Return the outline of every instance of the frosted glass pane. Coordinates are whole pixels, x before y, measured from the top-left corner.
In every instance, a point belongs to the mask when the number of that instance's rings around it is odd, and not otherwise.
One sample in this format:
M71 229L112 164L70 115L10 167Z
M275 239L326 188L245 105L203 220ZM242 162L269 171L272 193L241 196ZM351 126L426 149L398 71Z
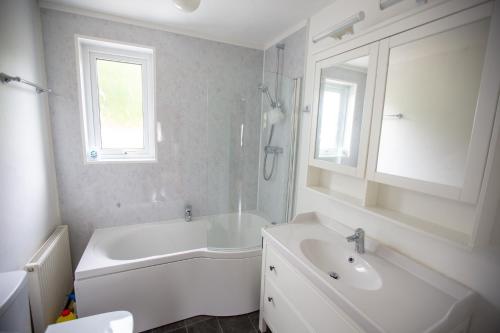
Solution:
M142 76L142 65L120 62L98 59L96 63L99 99L101 135L101 140L102 148L113 149L137 149L144 148L144 141L143 124L144 120L143 107Z
M390 52L389 63L377 168L378 172L435 183L461 187L464 181L465 167L474 118L489 27L488 19L460 27L392 48ZM394 117L400 113L401 117Z

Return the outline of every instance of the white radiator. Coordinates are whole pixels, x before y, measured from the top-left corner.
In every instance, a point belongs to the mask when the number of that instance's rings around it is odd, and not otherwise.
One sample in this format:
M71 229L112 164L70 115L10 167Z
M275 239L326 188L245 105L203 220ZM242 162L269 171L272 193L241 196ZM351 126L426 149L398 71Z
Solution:
M70 293L73 287L73 279L69 240L68 226L63 225L56 227L54 232L35 254L25 268L28 272L29 294L32 319L35 333L43 333L48 325L54 322L65 305L68 293Z

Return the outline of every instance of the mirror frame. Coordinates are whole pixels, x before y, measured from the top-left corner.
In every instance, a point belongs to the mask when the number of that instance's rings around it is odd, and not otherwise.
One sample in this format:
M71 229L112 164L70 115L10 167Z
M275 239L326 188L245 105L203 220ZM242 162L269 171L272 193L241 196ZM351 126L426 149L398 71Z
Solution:
M313 60L314 68L314 88L313 97L312 120L310 136L309 164L316 167L359 178L364 178L365 174L368 150L368 144L370 136L370 129L375 89L375 83L377 70L379 42L375 42L368 45L345 52L335 55L335 51L323 52L315 56ZM357 167L339 164L319 159L315 157L319 110L319 103L321 80L321 73L322 69L350 60L362 57L369 56L369 61L365 91L365 96L363 102L363 112L360 134ZM325 53L329 55L334 54L333 56L327 56Z
M496 80L485 70L494 63L493 57L495 53L493 49L495 35L491 28L491 21L486 51L482 69L478 96L471 135L465 165L464 182L462 187L440 184L399 176L382 173L377 171L378 155L383 117L386 84L389 62L390 49L394 47L462 26L487 18L491 18L492 11L482 10L475 10L463 15L454 15L413 29L385 39L380 42L372 126L370 138L370 148L368 157L367 178L372 181L437 196L473 204L477 202L483 179L492 131L498 93L483 87L491 87L491 83ZM491 100L495 100L495 105L491 105Z

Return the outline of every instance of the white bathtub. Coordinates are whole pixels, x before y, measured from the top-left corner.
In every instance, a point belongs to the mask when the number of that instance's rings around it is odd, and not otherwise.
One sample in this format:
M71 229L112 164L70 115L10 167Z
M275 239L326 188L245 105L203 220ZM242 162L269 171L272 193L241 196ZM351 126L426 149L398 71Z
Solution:
M186 222L182 219L156 223L99 229L94 232L75 271L75 289L79 316L87 316L110 311L127 310L134 315L135 331L139 332L198 315L230 316L258 310L259 301L261 258L261 229L270 223L256 214L244 213L205 217Z

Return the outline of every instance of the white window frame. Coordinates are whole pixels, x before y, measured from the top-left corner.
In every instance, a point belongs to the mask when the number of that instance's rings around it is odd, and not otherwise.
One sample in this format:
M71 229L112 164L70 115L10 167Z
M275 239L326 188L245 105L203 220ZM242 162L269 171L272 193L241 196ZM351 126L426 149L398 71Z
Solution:
M155 114L155 105L154 48L134 45L85 37L76 35L75 39L77 52L80 95L82 120L82 131L84 143L84 160L88 163L111 162L147 162L156 161ZM144 147L139 149L126 148L120 149L102 148L96 64L97 60L106 60L141 65L142 69L143 135Z

